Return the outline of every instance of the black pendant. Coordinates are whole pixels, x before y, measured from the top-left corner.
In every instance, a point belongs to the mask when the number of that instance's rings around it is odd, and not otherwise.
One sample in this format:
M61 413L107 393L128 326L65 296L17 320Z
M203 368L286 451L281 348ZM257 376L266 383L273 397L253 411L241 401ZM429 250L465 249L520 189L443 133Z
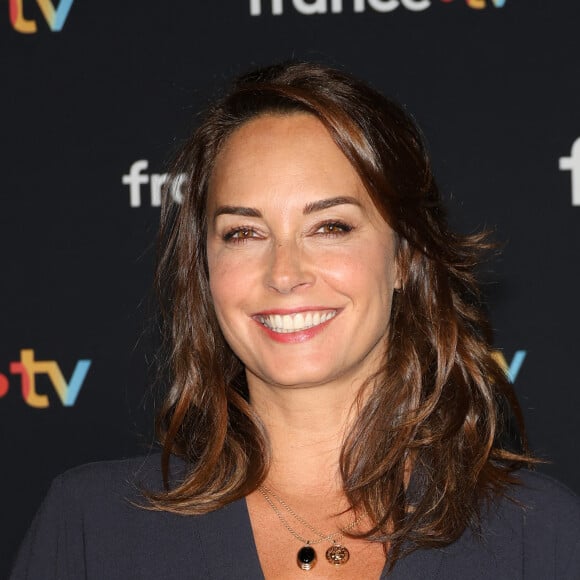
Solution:
M297 556L297 563L299 567L303 570L307 571L311 569L314 565L316 561L316 552L311 546L307 544L298 551Z
M339 566L348 562L350 554L347 548L339 544L335 543L326 551L326 558L330 563L334 565Z

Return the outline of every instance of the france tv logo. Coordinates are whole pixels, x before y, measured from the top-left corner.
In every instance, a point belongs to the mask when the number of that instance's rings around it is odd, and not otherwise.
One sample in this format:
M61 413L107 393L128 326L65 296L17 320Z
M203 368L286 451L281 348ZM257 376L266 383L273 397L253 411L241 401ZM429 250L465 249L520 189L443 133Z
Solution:
M46 375L64 407L74 406L90 367L92 361L84 359L78 360L68 382L65 378L59 364L54 360L36 360L34 349L21 349L20 354L20 360L10 362L9 369L11 375L20 375L21 396L27 405L36 408L46 408L50 405L48 396L37 389L36 380L38 375ZM8 393L10 384L7 376L0 373L0 398Z
M368 8L373 11L381 13L389 13L399 8L403 8L413 12L419 12L432 8L434 0L352 0L348 2L341 0L291 0L291 4L295 11L304 15L325 14L329 13L338 14L345 12L344 4L350 4L354 13L363 13ZM250 0L250 16L261 16L263 6L270 4L270 11L272 15L282 15L284 11L284 0ZM480 10L490 7L503 8L508 0L439 0L445 4L464 2L469 8ZM285 0L288 5L290 0Z
M61 31L65 23L74 0L60 0L57 7L53 4L52 0L35 0L43 15L48 25L49 29L53 32L57 32ZM24 10L24 4L25 0L9 0L9 12L11 25L17 32L25 34L33 34L38 31L37 21L25 17ZM26 3L30 6L33 2L31 1Z
M572 146L570 155L561 157L559 159L559 169L562 171L570 171L571 175L572 197L572 205L580 208L580 136L574 142Z
M488 5L492 5L496 8L503 8L505 5L507 0L465 0L468 7L475 9L485 9ZM455 0L440 0L445 3L450 3Z

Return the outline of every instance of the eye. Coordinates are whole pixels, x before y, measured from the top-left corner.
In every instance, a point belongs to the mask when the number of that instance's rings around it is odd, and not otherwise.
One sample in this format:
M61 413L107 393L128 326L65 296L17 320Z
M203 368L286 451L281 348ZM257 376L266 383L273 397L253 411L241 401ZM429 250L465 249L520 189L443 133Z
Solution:
M223 239L225 242L236 243L242 243L250 239L254 238L258 236L255 230L250 227L243 226L237 227L230 230L225 234L223 235Z
M315 233L330 237L340 236L348 233L352 231L353 227L343 222L339 221L328 221L318 226Z

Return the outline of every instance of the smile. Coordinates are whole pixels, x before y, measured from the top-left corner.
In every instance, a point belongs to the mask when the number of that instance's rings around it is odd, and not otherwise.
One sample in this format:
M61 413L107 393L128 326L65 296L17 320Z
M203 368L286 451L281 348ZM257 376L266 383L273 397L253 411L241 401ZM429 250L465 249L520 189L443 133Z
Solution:
M323 311L309 311L292 314L278 314L258 315L254 318L265 327L274 332L284 334L299 332L318 326L328 321L336 316L337 310L325 310Z

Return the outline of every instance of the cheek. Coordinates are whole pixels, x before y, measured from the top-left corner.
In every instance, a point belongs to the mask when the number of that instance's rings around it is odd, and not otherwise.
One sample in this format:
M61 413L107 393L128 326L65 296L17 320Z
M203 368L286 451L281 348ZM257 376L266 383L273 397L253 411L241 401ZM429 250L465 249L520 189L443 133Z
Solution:
M215 310L217 315L220 320L223 318L223 314L227 309L235 295L233 291L234 286L227 271L223 267L210 269L210 290Z
M367 278L366 269L357 257L356 253L345 253L320 262L320 271L327 280L332 280L335 284L341 286L346 290L350 289L353 290L365 284L360 282L362 278Z
M239 256L223 255L208 256L209 280L210 291L216 314L222 326L233 313L235 309L242 309L251 289L256 288L256 268L248 266L247 260L242 260Z
M352 250L348 252L341 252L331 256L326 256L319 261L320 270L327 280L331 280L336 284L353 293L359 294L366 294L370 297L375 296L378 291L383 296L389 296L396 284L397 270L394 260L391 256L390 248L384 248L383 246L375 247L369 244Z
M210 290L212 298L213 306L217 321L225 339L232 349L235 342L236 330L238 326L235 315L239 310L237 307L237 301L239 297L235 291L235 286L228 282L228 277L214 271L214 275L210 277Z
M223 316L223 311L230 299L231 284L229 281L228 269L224 261L215 255L215 253L208 252L208 260L209 282L210 291L216 314L221 323Z

